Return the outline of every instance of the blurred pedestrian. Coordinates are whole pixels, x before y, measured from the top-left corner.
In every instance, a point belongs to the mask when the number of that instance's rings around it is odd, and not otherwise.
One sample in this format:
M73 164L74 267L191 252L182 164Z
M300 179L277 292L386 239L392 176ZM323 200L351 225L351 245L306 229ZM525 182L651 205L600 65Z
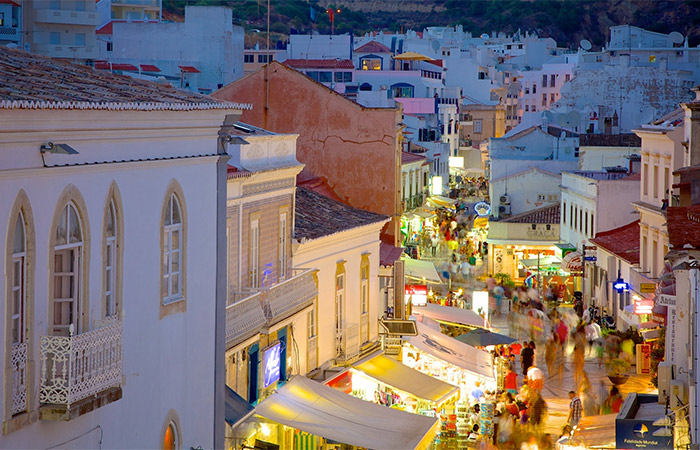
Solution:
M534 349L530 347L529 343L524 340L523 345L521 352L521 368L523 376L525 377L527 376L527 372L530 366L532 366L534 359Z
M533 426L537 429L540 427L547 411L547 407L546 403L538 391L533 394L533 400L531 401L530 414L530 421Z
M576 396L575 391L571 390L568 394L570 401L569 408L569 412L567 418L567 424L572 428L578 425L581 418L582 412L582 406L580 398Z

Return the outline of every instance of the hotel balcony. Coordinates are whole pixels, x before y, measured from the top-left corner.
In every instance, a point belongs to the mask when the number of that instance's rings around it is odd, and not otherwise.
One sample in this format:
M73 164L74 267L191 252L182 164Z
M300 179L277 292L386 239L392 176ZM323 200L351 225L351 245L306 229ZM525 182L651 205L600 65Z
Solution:
M19 42L21 39L21 33L19 27L12 27L0 26L0 41L12 41Z
M51 44L37 44L32 51L38 54L55 58L76 59L95 59L99 56L98 47L96 46L57 45Z
M143 7L147 9L159 9L161 5L161 0L112 0L112 6L134 6Z
M232 347L262 331L264 327L272 325L290 317L308 307L312 305L318 293L313 276L315 269L296 269L297 273L289 278L266 288L251 289L234 294L231 304L226 307L226 337L227 347Z
M120 399L122 395L121 389L123 374L122 366L123 330L123 322L117 317L105 319L96 329L73 336L73 326L71 325L69 336L41 336L40 341L40 375L41 381L39 393L40 409L40 419L46 420L68 421Z
M43 23L67 25L97 26L99 23L99 14L95 11L75 11L55 9L37 9L35 12L35 21L38 23Z

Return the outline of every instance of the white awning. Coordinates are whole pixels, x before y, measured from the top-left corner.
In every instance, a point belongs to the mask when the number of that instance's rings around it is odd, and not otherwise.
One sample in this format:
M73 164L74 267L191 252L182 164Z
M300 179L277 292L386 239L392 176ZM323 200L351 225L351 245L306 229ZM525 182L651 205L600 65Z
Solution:
M412 449L423 450L429 447L435 436L439 423L437 418L423 416L389 408L359 399L301 376L296 376L259 404L255 410L255 414L275 422L318 436L338 442L377 450L390 449Z
M433 195L433 196L427 198L428 201L433 203L441 207L454 206L457 202L457 200L442 196L438 195Z
M353 368L384 384L400 390L420 399L427 400L439 405L460 391L459 388L418 371L382 354L379 354L366 360L354 364Z
M413 306L412 314L421 314L431 319L443 322L447 322L478 327L484 327L484 319L475 312L471 310L429 303L424 306Z
M453 365L466 370L481 378L485 378L491 381L495 381L491 355L487 352L478 349L439 332L419 322L415 322L418 330L418 335L404 338L407 343L420 350L446 362Z
M405 276L419 280L423 280L434 283L440 283L442 282L437 272L433 263L429 261L409 259L404 259L405 267Z

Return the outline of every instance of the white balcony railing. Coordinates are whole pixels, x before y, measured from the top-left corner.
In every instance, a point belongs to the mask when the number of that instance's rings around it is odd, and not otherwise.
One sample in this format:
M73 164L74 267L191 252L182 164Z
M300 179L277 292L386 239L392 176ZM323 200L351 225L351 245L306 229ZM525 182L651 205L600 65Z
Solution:
M27 365L27 343L22 343L12 344L11 353L12 385L12 413L13 415L27 410L27 391L26 387Z
M296 313L311 305L317 294L317 288L313 276L314 270L304 269L297 274L283 281L277 283L269 287L250 289L245 292L238 292L233 295L233 303L227 306L226 315L226 335L227 345L231 346L255 334L265 324L272 324L291 316Z
M67 409L76 402L111 388L120 386L122 381L122 348L123 322L116 317L102 322L102 327L73 336L73 326L71 325L69 337L61 336L44 336L40 337L41 383L39 398L40 404L64 405Z

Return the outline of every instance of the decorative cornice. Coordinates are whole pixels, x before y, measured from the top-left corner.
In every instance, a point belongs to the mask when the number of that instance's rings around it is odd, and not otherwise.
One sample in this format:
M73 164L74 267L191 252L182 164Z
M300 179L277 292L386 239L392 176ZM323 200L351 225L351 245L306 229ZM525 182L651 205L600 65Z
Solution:
M123 111L128 110L151 111L162 110L181 111L204 110L220 109L231 110L252 110L252 104L246 103L220 102L181 103L153 102L85 102L63 101L6 100L5 100L0 100L0 109L58 109L81 110L100 110Z
M273 191L294 187L296 183L294 178L286 178L284 179L258 183L243 185L243 196L251 195Z

